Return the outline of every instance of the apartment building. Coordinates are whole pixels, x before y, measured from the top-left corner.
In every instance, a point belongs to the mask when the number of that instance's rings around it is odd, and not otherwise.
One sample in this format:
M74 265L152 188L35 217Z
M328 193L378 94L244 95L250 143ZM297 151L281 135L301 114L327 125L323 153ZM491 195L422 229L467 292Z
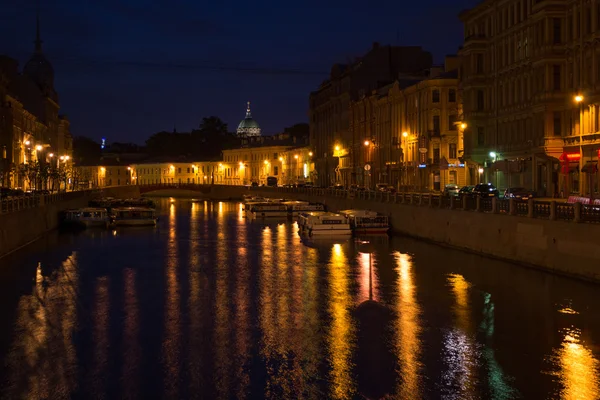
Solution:
M464 117L468 127L465 132L465 156L474 169L481 167L485 170L484 179L500 187L521 186L535 190L542 196L565 196L572 192L588 194L596 192L598 187L597 161L600 144L598 117L600 74L598 45L595 41L600 34L600 1L566 0L562 1L518 0L488 0L459 15L464 24L465 38L460 54L462 61L460 76L462 94L464 101Z

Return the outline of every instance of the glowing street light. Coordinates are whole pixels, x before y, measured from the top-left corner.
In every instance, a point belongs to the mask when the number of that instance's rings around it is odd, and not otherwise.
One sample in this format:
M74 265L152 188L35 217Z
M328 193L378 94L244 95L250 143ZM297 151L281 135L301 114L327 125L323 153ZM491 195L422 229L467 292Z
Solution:
M37 145L36 148L37 151L41 151L43 148L43 146L39 145Z
M489 153L489 155L490 157L495 159L497 157L497 153L492 151L492 152Z
M582 95L576 95L574 99L575 101L575 102L579 103L583 102L584 98Z
M370 144L371 143L367 140L365 140L364 143L365 146L369 146Z
M54 153L50 153L47 155L51 158L55 157L54 156Z
M268 160L264 160L264 164L266 165L270 163L269 162Z
M293 158L298 159L298 155L297 154L293 156L295 157Z
M31 143L29 140L27 140L23 143L25 143L25 145L29 146Z
M479 168L478 171L481 175L484 171L484 169L483 168Z
M406 131L402 133L402 135L405 139L408 135L408 131L407 133Z
M70 156L66 155L65 154L64 158L67 162L70 158Z
M340 150L340 146L338 145L336 145L335 148L336 151L339 151Z
M313 152L312 151L307 154L311 157L313 156Z
M463 122L463 123L460 124L460 128L463 130L467 128L467 124Z

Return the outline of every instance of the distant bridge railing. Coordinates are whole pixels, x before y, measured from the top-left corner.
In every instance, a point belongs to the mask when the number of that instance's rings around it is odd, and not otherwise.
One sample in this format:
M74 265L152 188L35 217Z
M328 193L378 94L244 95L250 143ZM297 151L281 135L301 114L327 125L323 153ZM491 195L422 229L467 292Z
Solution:
M600 201L596 201L595 204L583 204L579 202L573 203L530 199L526 200L510 199L470 197L466 196L460 197L445 196L441 194L431 193L397 193L374 191L358 191L342 189L322 188L304 188L300 187L290 188L280 187L276 188L254 187L251 191L261 192L266 190L278 193L301 193L317 197L324 196L366 200L380 202L430 207L455 210L461 210L509 215L551 220L592 223L600 223Z
M94 192L94 190L82 190L78 191L63 192L41 195L26 195L2 199L0 202L0 214L16 212L26 209L34 208L67 200L71 200L83 197Z

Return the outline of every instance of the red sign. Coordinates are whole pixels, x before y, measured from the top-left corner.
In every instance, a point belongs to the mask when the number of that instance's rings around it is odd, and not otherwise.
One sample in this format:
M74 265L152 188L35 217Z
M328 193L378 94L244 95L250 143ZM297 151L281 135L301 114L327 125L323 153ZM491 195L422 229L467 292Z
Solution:
M560 160L564 162L564 161L571 162L579 161L579 160L581 157L580 153L568 153L564 152L560 157Z

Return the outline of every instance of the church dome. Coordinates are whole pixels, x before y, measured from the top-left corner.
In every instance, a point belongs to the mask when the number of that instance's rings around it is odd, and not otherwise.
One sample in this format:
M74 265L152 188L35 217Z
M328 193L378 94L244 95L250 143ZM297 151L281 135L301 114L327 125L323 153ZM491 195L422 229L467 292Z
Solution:
M237 130L237 135L240 137L246 137L261 136L261 130L259 125L252 117L250 109L250 104L248 101L247 105L247 109L245 118L239 123Z

